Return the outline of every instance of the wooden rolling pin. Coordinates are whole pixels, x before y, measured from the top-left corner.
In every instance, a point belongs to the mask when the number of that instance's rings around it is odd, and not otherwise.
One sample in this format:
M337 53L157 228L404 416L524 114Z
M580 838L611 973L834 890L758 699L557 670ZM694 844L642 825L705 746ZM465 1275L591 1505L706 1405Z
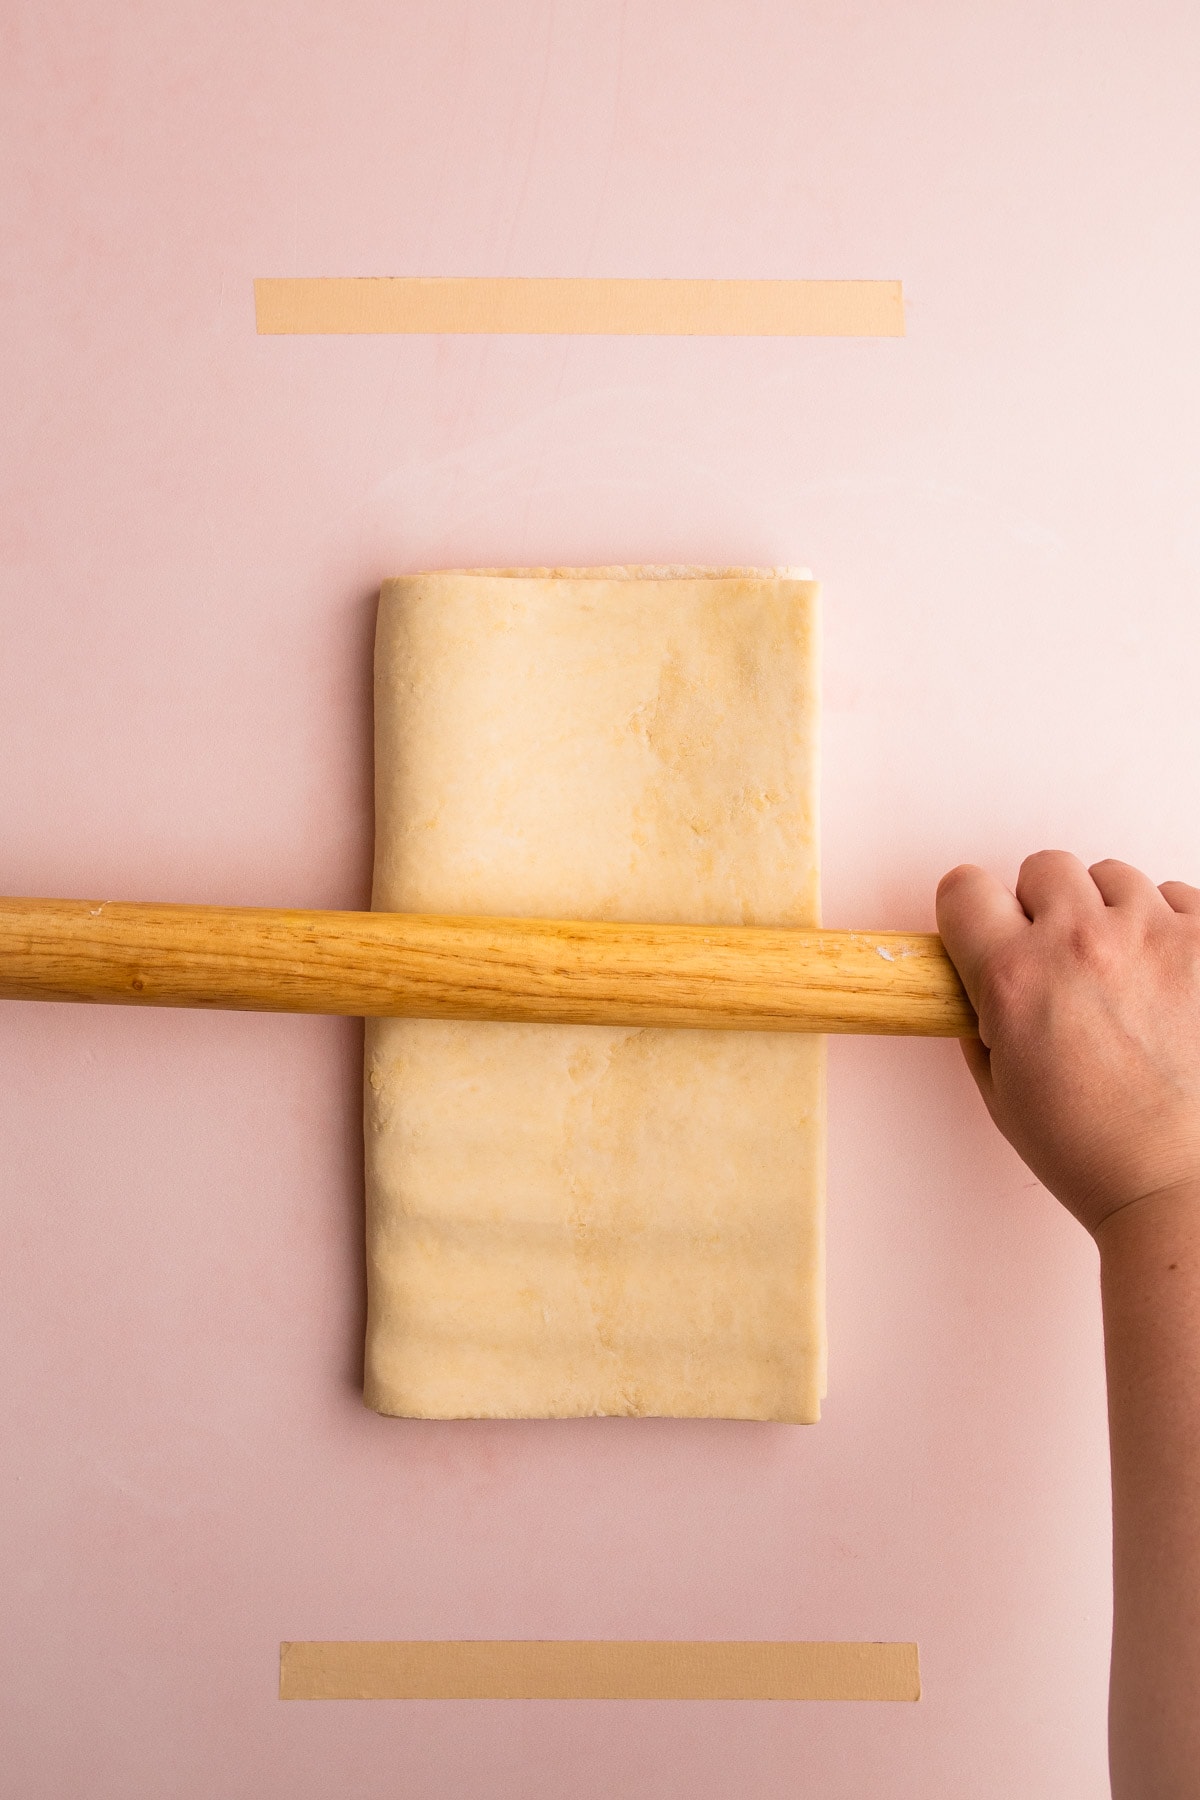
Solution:
M976 1018L939 940L935 935L715 926L579 922L0 898L0 998L341 1014L645 1026L965 1036L976 1033Z

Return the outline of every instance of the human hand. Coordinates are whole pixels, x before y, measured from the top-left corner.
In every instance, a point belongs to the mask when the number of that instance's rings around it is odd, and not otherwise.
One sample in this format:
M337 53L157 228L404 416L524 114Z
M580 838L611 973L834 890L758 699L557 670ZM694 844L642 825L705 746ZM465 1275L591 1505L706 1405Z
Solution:
M1156 888L1145 875L1120 861L1106 860L1088 869L1070 853L1044 850L1022 863L1015 895L982 869L964 864L945 875L937 891L938 929L980 1019L980 1040L964 1042L964 1053L993 1119L1030 1168L1094 1236L1114 1213L1150 1197L1177 1193L1194 1205L1200 1200L1200 890L1177 881Z

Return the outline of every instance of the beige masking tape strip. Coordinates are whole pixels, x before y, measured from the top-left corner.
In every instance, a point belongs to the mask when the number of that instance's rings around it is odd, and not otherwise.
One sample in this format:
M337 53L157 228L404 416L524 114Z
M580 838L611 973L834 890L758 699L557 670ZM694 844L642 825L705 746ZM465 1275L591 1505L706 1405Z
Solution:
M499 334L794 336L902 336L904 332L902 285L894 280L750 280L506 278L265 278L254 281L258 334L494 333Z
M917 1701L921 1693L916 1643L731 1641L705 1642L503 1640L499 1641L284 1642L280 1650L280 1699L409 1699L810 1700Z

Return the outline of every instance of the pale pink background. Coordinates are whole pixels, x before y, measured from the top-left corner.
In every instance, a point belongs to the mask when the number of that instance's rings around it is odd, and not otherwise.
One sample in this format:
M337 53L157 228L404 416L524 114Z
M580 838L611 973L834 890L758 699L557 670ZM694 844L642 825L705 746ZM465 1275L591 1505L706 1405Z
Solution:
M826 584L826 917L839 924L929 926L935 877L964 856L1011 876L1024 850L1052 842L1199 879L1200 387L1196 349L1199 14L1180 1L867 4L296 0L8 0L0 19L3 433L0 892L320 905L362 905L370 851L368 678L373 596L383 576L431 565L640 560L810 563ZM1108 1600L1107 1487L1095 1256L992 1132L951 1044L842 1040L831 1052L830 1401L817 1429L711 1423L400 1424L362 1409L358 1025L351 1022L0 1004L3 1795L546 1798L1089 1800L1103 1792ZM926 1684L921 1705L288 1704L273 1697L281 1637L461 1636L916 1637ZM256 339L254 275L389 273L903 277L905 342Z

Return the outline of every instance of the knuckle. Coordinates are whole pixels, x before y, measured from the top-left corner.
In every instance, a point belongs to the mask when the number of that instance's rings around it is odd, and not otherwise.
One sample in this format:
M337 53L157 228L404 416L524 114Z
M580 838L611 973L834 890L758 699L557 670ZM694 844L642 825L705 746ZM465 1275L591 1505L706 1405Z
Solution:
M936 892L939 897L945 896L960 885L972 875L973 871L971 865L965 864L959 864L947 871L941 878L938 883Z
M1115 932L1109 915L1073 919L1064 929L1061 948L1068 966L1075 973L1102 980L1112 977L1126 957L1127 951L1122 934Z
M1071 860L1069 853L1058 849L1045 848L1026 856L1021 866L1022 873L1054 868Z
M1200 901L1200 889L1180 880L1172 879L1160 884L1160 891L1173 909L1183 916L1192 914Z
M1027 958L1022 949L1012 949L1005 947L993 952L986 961L980 975L980 1012L989 1024L1003 1031L1025 1010L1030 987L1030 972Z

